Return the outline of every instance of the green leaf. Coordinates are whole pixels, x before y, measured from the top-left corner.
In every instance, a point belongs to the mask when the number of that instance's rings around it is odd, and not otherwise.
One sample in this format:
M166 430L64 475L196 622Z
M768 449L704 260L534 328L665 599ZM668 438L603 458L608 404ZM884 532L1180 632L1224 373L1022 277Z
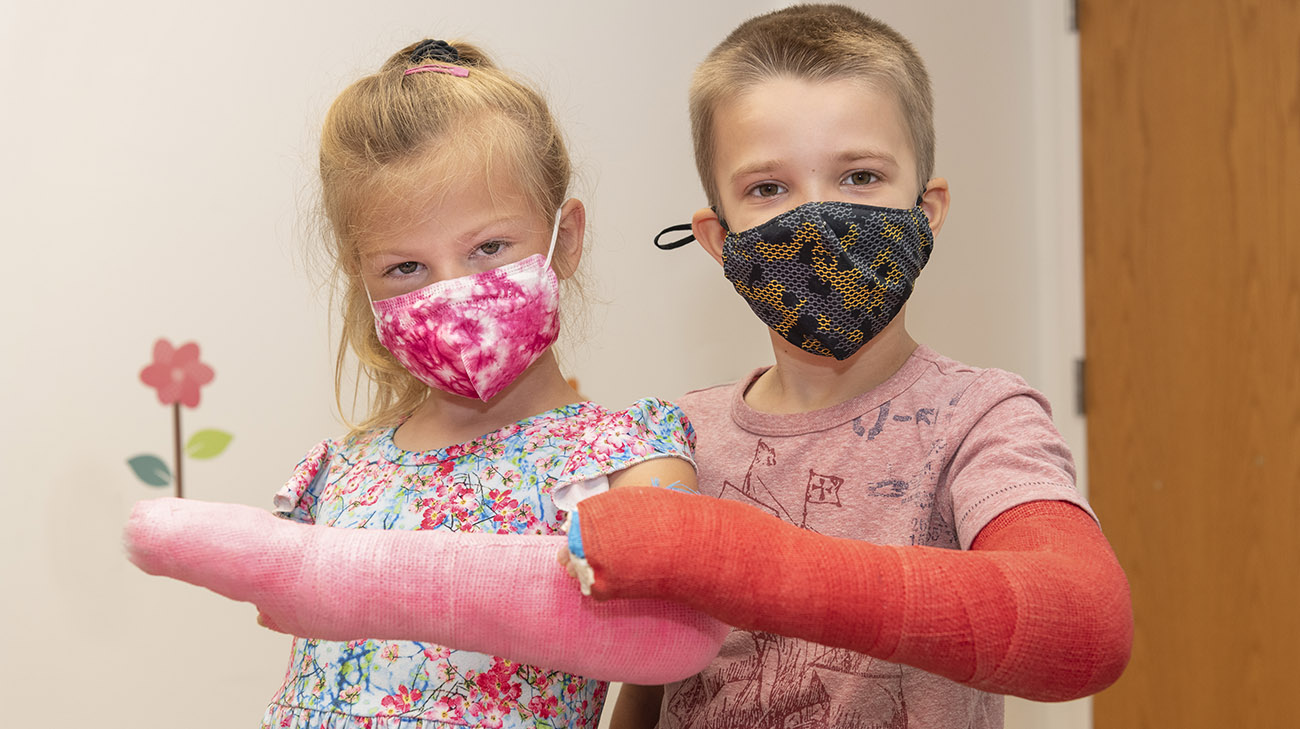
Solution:
M216 429L204 429L194 434L188 441L185 448L187 454L191 457L197 459L209 459L220 455L227 447L233 438L231 434Z
M156 456L145 454L141 454L126 461L139 479L150 486L161 487L169 485L171 481L171 475L169 466Z

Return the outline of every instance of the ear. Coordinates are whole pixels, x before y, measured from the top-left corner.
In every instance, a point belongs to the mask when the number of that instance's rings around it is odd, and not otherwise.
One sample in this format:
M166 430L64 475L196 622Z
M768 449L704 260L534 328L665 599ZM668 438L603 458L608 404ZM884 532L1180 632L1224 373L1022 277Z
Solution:
M693 215L691 223L692 231L695 238L708 253L721 265L723 245L726 236L726 232L719 220L718 215L712 208L702 208Z
M560 211L560 223L552 265L559 279L567 279L576 272L582 255L585 236L585 207L581 201L572 197L564 203Z
M942 228L950 203L950 196L949 185L945 178L940 177L931 179L927 184L922 196L921 206L928 217L933 234L937 236Z

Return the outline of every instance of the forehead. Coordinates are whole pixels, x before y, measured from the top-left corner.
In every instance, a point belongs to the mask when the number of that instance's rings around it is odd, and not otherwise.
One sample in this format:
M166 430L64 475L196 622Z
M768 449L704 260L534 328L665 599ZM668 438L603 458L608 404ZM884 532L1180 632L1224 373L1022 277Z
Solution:
M366 194L357 201L363 208L363 229L358 237L362 252L404 236L417 229L431 226L458 232L484 226L493 220L528 219L537 215L535 200L521 186L522 173L511 161L512 155L493 154L473 144L450 146L434 144L404 164L392 166L373 179Z
M882 84L853 79L813 81L783 76L762 81L719 103L714 114L715 178L722 184L739 168L769 161L839 157L852 153L867 151L891 156L902 170L914 170L916 157L897 95Z

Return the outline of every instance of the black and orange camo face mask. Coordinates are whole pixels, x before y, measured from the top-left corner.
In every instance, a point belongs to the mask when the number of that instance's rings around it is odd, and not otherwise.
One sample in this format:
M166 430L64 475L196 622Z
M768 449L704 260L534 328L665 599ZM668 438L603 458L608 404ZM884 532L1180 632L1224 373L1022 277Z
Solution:
M806 351L842 360L854 354L894 319L908 299L933 247L933 235L926 215L919 205L910 209L887 208L840 202L810 202L799 206L747 231L727 234L723 246L724 273L759 318L788 341Z

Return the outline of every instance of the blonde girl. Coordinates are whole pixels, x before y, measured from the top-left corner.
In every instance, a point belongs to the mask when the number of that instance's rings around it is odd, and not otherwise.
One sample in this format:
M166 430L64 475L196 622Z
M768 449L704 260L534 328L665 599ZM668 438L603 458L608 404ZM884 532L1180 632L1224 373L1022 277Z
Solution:
M325 214L338 267L343 325L335 392L339 400L349 353L371 385L370 413L348 436L316 445L273 501L288 523L249 507L160 500L139 505L127 530L133 560L146 571L191 581L258 605L264 624L297 635L284 682L267 709L262 726L303 729L596 726L605 694L604 678L655 683L691 675L715 654L726 627L690 610L649 600L598 606L583 597L555 563L563 518L580 497L624 484L694 484L690 427L674 405L650 398L613 411L582 398L562 374L552 349L559 327L558 281L572 277L581 256L586 210L569 195L570 163L559 131L543 99L467 43L426 40L403 49L343 92L328 112L321 140L320 169Z

